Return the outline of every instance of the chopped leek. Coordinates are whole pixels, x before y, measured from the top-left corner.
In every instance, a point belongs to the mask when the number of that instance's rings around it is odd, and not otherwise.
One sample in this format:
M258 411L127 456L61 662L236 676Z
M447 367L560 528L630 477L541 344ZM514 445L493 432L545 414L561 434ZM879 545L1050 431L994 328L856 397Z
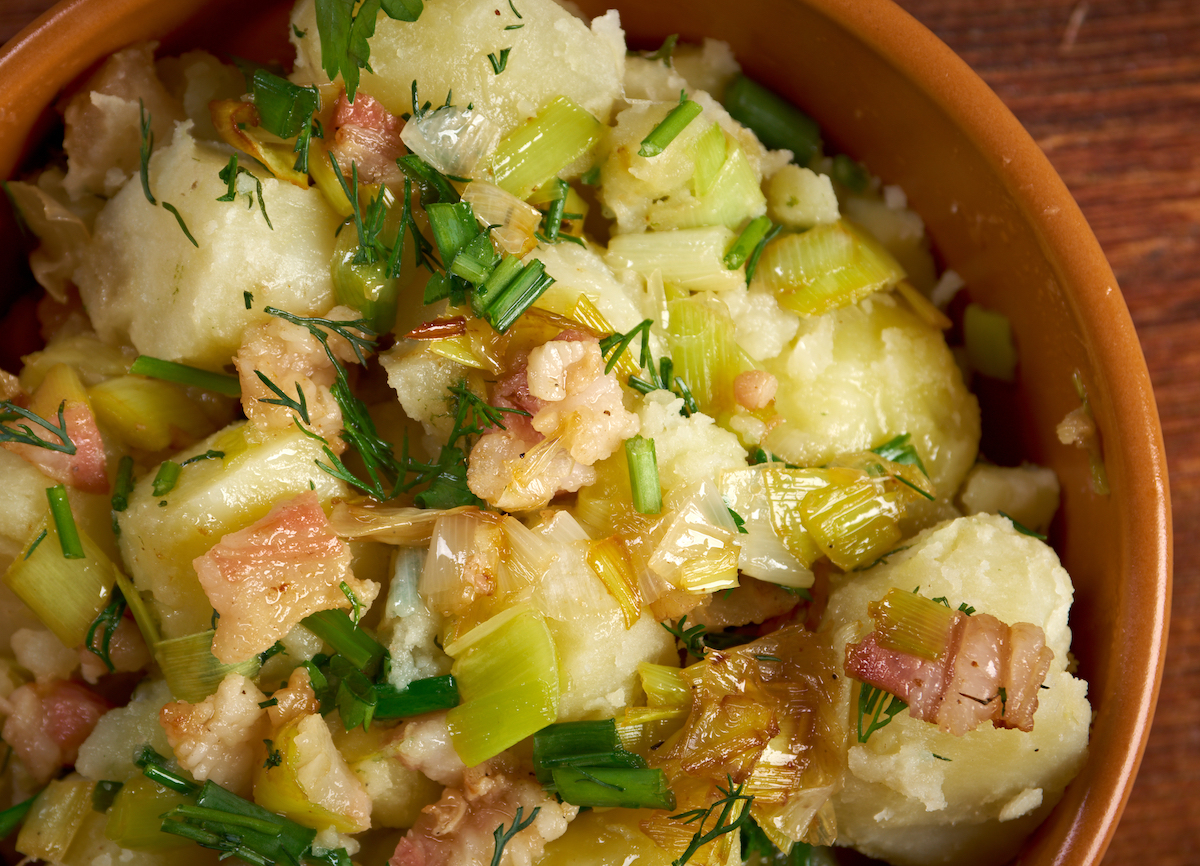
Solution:
M157 784L146 777L135 777L124 784L108 810L104 835L122 848L140 851L155 851L177 848L189 845L189 841L178 836L161 832L162 815L172 809L190 801L185 795Z
M130 367L130 374L160 379L187 386L193 386L223 394L232 397L240 397L240 384L236 376L208 371L189 366L144 355L139 355Z
M91 811L91 800L95 783L74 774L63 779L52 780L40 793L29 808L16 841L16 849L27 856L50 863L62 863L84 820Z
M85 558L85 554L77 525L74 518L64 485L60 484L46 489L46 494L60 544L63 558L76 560Z
M662 494L657 465L654 441L637 435L625 441L625 449L629 467L630 483L634 507L640 514L659 514L662 509Z
M719 123L714 122L703 134L692 143L692 156L695 168L691 181L692 194L697 197L704 197L710 192L727 157L727 147L725 134Z
M492 165L496 184L523 201L532 193L592 148L599 139L603 126L593 116L566 97L559 96L543 108L538 115L512 131L500 142L492 156Z
M817 315L858 302L870 294L893 286L906 276L903 268L881 244L864 231L848 221L840 220L835 223L818 225L802 233L781 236L767 246L762 255L763 281L775 294L782 307L805 316Z
M772 149L786 149L792 151L794 161L805 166L819 153L821 146L820 129L817 123L791 104L763 86L740 74L729 84L724 95L723 105L733 118L751 129L762 143Z
M387 333L395 326L400 284L399 279L391 274L389 261L358 262L360 246L355 236L347 232L340 235L336 242L331 268L335 296L339 304L347 306L360 312L363 318L376 333ZM393 252L399 256L404 257L404 240L401 226L394 241Z
M967 355L972 369L992 378L1013 383L1018 359L1010 322L1007 317L971 302L965 309L963 319L963 334Z
M608 263L615 268L633 270L645 276L659 270L664 283L692 291L720 291L741 286L744 282L742 272L728 270L722 259L736 235L724 225L677 229L666 231L622 234L611 238L606 256Z
M799 512L803 524L822 551L840 568L848 570L872 561L895 545L901 536L897 521L901 509L874 480L864 472L844 469L822 470L829 485L808 493L799 504Z
M468 766L474 766L522 740L556 720L559 694L557 653L552 637L542 616L525 605L518 605L496 615L444 648L454 660L452 672L458 683L463 703L449 711L447 717L452 743L457 753Z
M800 505L809 492L822 488L827 482L819 470L806 470L773 463L763 471L763 482L766 489L771 511L771 523L787 550L808 568L822 556L822 551L806 528L801 517Z
M881 601L869 603L868 611L875 621L878 646L917 656L933 661L942 658L948 649L955 614L945 605L911 592L892 588Z
M650 158L660 155L689 123L702 113L702 106L686 97L682 92L679 105L673 108L663 121L656 125L642 141L638 152L638 156Z
M64 559L56 523L47 516L36 528L32 538L38 538L43 531L47 534L44 541L15 559L4 576L5 582L55 635L68 647L77 647L85 641L92 624L107 606L118 573L115 565L86 533L79 529L79 539L84 556L78 559Z
M625 629L631 628L641 615L642 599L639 581L626 548L619 535L614 535L607 538L588 542L586 560L621 608Z
M668 302L668 343L677 374L686 381L700 412L719 418L734 411L737 405L733 390L734 379L741 373L758 367L736 341L734 323L722 304L698 296Z
M675 809L676 801L662 769L634 769L568 766L553 769L551 773L554 791L565 803L596 808L611 807L662 809Z
M214 426L197 402L189 398L176 384L160 379L151 379L133 375L112 377L89 388L88 393L98 421L128 446L149 451L162 451L170 447L180 447L213 433Z
M228 673L237 673L250 678L257 674L260 666L257 655L236 664L225 664L218 661L212 654L212 643L215 631L211 630L196 634L159 641L154 648L156 658L174 698L196 704L215 692Z
M741 147L734 141L730 141L728 154L705 194L675 202L669 201L654 205L649 212L650 229L658 230L713 225L722 225L734 230L744 225L746 221L763 213L766 207L766 199L762 191L760 181Z
M671 706L688 706L691 701L691 692L681 675L678 667L654 664L649 662L639 662L638 671L643 690L646 694L648 705L652 707Z

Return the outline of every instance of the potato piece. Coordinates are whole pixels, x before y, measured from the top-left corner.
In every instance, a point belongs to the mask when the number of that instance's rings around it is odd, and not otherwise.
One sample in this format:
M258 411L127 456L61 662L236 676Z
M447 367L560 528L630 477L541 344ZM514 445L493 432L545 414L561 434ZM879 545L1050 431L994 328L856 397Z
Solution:
M876 294L857 304L820 316L801 319L799 333L791 345L765 366L780 381L775 404L785 423L772 428L762 446L791 463L808 466L826 463L838 454L875 447L896 436L909 432L941 497L952 495L974 462L980 434L979 408L975 397L969 393L941 334L887 294Z
M810 169L790 164L780 169L771 179L767 187L768 211L773 220L793 229L806 229L816 225L836 222L839 217L838 202L829 176L815 173Z
M211 369L223 369L240 344L244 328L270 319L261 309L271 305L302 315L320 314L334 303L330 267L338 219L315 187L305 190L269 177L263 179L263 196L274 230L268 227L258 207L249 208L243 196L233 203L215 200L228 190L217 174L228 163L229 149L195 141L186 122L177 128L172 145L156 152L151 160L150 182L157 199L177 206L198 244L194 248L168 211L149 204L136 177L126 184L98 216L92 241L75 276L83 301L101 339L109 343L131 342L141 353ZM253 310L246 310L244 292L253 294Z
M1003 467L981 464L974 467L968 475L960 495L964 512L968 514L1003 512L1034 532L1044 532L1049 526L1059 505L1060 485L1053 470L1029 464L1018 467Z
M1085 759L1091 712L1086 696L1087 684L1066 672L1071 633L1066 622L1073 595L1070 579L1051 548L1036 539L1019 534L1005 518L981 515L954 520L920 534L912 547L890 557L886 563L836 583L821 630L831 636L837 658L844 659L844 646L874 628L866 606L894 587L909 591L918 586L925 597L946 597L952 609L964 602L1007 623L1027 622L1044 628L1047 646L1055 653L1030 733L984 726L959 738L940 732L935 725L915 720L905 710L861 745L852 733L858 717L851 706L851 682L841 677L837 699L852 730L843 790L834 798L839 844L851 845L868 854L902 866L921 864L1000 864L1015 854L1024 836L1040 823Z
M159 714L163 706L172 701L172 696L165 680L146 680L138 686L128 704L114 709L102 716L89 736L80 747L75 769L84 776L95 781L106 780L124 781L140 775L140 769L133 763L135 746L147 744L163 755L170 754L170 746L165 733L159 723Z
M412 110L412 82L418 82L420 100L440 105L451 91L455 105L473 104L507 133L557 95L565 95L603 122L607 120L614 101L621 93L625 50L624 37L615 11L595 19L591 28L551 0L521 0L519 19L506 4L476 0L427 0L419 20L413 23L394 21L381 12L370 45L373 74L363 71L360 89L380 102L396 116ZM302 0L293 12L292 23L307 35L292 41L298 46L295 77L314 81L327 80L321 68L321 49L313 0ZM488 54L498 55L511 48L503 73L495 73ZM506 26L519 24L521 29L505 30Z
M129 507L120 517L122 554L137 587L152 594L165 638L185 636L210 629L210 607L191 562L214 546L225 534L245 528L266 514L277 501L314 489L324 506L333 498L349 494L345 485L314 465L317 460L327 461L318 443L296 429L251 440L252 433L246 425L237 423L176 456L176 463L211 449L224 452L225 458L198 461L184 468L176 485L165 497L152 495L153 471L142 477L130 498Z

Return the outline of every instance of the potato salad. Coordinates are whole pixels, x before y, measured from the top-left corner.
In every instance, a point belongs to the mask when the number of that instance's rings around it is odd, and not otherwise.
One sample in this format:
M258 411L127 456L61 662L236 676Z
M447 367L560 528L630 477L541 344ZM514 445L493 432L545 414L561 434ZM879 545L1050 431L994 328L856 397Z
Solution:
M290 14L287 67L135 44L115 53L62 102L62 149L5 189L27 229L43 347L0 380L0 833L8 853L65 866L206 866L231 856L251 866L717 866L837 863L839 845L900 865L1005 863L1047 814L1086 757L1091 710L1070 654L1072 583L1045 538L1060 497L1054 472L1032 465L996 466L979 453L981 415L971 377L1012 378L1019 359L1006 319L968 301L961 278L936 268L922 221L900 190L825 144L814 120L743 71L724 42L628 47L617 11L588 20L553 0L300 0Z

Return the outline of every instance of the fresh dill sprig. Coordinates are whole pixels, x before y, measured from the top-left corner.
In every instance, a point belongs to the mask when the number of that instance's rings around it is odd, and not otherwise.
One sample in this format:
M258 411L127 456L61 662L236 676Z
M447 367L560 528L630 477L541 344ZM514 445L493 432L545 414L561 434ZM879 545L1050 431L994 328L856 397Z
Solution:
M534 808L527 817L522 820L523 812L523 806L517 806L512 825L506 830L502 823L496 827L493 833L495 844L493 855L490 866L500 866L504 849L508 842L520 832L532 824L541 810L540 806Z
M338 587L350 602L352 608L351 619L355 626L357 626L361 617L363 609L363 605L346 581L341 581Z
M906 708L907 704L901 699L865 682L860 682L857 706L857 737L859 743L865 743L873 733L889 724L893 717ZM864 721L868 723L864 732Z
M732 776L727 774L727 788L722 788L718 783L717 790L722 796L706 809L697 809L677 815L669 816L671 820L679 820L687 824L698 823L698 828L682 855L673 862L671 866L684 866L703 846L728 833L738 831L751 822L750 810L754 797L743 793L744 783L735 786ZM718 808L720 809L716 822L711 829L705 831L704 826L707 821ZM731 818L739 803L744 804L736 818Z
M686 626L687 615L685 613L674 626L663 623L659 623L662 627L684 644L687 653L697 659L704 659L709 648L705 646L706 627L702 624L697 624L690 627Z
M218 173L219 178L227 184L227 192L215 200L222 202L234 202L238 193L238 179L242 174L248 177L255 183L258 203L261 212L268 227L274 230L266 209L262 181L255 175L243 166L238 165L238 155L234 154L230 156L229 164ZM254 202L254 194L247 192L248 206L252 207Z
M151 192L149 178L149 161L153 150L154 140L154 134L151 127L151 114L146 111L143 100L139 97L140 153L140 178L144 194L151 206L160 204ZM194 247L199 247L198 243L188 228L183 217L174 205L164 201L160 205L173 215L185 236Z
M24 444L74 456L78 451L67 431L64 417L65 401L59 404L58 411L58 425L26 409L8 401L0 401L0 423L0 443ZM11 428L7 422L15 421L19 416L41 427L58 438L58 443L42 437L27 424L19 424Z
M631 375L627 384L639 393L647 394L655 390L669 390L684 401L680 413L687 418L699 411L698 405L689 387L681 377L674 375L673 360L665 357L655 363L649 348L650 328L653 320L646 319L625 334L615 333L599 341L602 355L612 354L607 360L605 372L611 372L623 352L627 350L636 335L641 334L641 344L638 363L647 373L647 379Z
M110 673L116 670L110 655L111 640L116 629L120 623L127 606L125 599L119 587L114 586L111 594L109 603L91 624L85 638L84 647L98 657L104 664ZM97 633L102 630L98 645L96 639Z
M281 406L295 412L306 425L311 425L305 394L299 382L296 383L297 400L292 400L283 390L260 371L256 369L254 372L261 382L277 396L273 398L257 398L258 402Z

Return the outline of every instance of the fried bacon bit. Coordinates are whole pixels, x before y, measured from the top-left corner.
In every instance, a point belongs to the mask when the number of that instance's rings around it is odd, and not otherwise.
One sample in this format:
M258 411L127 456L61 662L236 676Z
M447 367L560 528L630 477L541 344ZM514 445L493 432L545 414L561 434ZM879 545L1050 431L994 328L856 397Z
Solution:
M776 395L778 382L774 376L768 372L757 370L748 370L738 374L735 378L733 385L734 395L738 403L748 410L762 409L769 405Z
M406 334L404 339L425 340L437 340L450 338L462 335L467 332L465 316L456 316L449 318L440 318L424 323Z
M512 826L518 807L527 818L538 808L537 817L530 826L516 834L506 845L503 862L512 866L529 866L542 856L545 844L561 836L578 813L578 807L558 802L547 794L531 773L520 771L515 757L505 752L477 766L465 769L460 787L447 787L438 802L425 807L413 827L400 842L389 862L390 866L487 866L492 860L495 847L494 830L502 824Z
M80 746L91 733L100 717L112 707L106 700L80 684L61 679L46 683L26 684L15 690L6 701L0 699L0 712L8 715L0 734L38 784L43 784L56 774L59 769L74 763Z
M240 674L229 673L222 681L216 693L195 704L179 701L165 705L159 713L159 720L180 766L201 781L209 779L241 795L250 792L252 774L258 761L263 739L268 736L269 722L266 711L258 705L266 699L255 685Z
M360 182L385 183L399 181L401 176L395 160L407 151L401 141L401 132L404 126L404 120L389 113L377 100L362 92L356 92L354 102L350 103L343 92L336 101L332 124L335 132L331 149L344 173L349 176L351 163L356 165Z
M514 416L505 420L506 428L483 435L472 450L468 465L468 485L476 495L505 510L531 510L545 505L558 491L574 491L595 480L592 464L611 455L623 441L639 432L639 418L624 408L620 386L614 374L606 374L598 340L589 334L572 330L532 350L524 362L518 361L510 375L498 381L493 399L494 405L526 411L533 417Z
M351 554L348 545L333 534L316 494L310 491L277 505L270 513L247 528L224 536L208 553L192 562L205 592L219 615L212 653L224 663L236 663L264 651L308 615L320 610L352 607L341 586L344 581L365 608L375 599L380 587L374 582L355 579L350 569Z
M63 416L67 434L77 451L72 455L28 444L6 442L2 445L25 459L51 478L86 493L105 494L110 491L103 440L92 411L85 403L72 401L65 404ZM61 444L61 438L38 427L37 433L49 441ZM57 425L57 412L44 416Z
M1046 645L1042 628L1024 622L1010 626L987 614L955 612L946 652L935 661L880 646L875 631L846 648L845 670L848 675L901 697L908 705L912 717L937 724L940 730L960 737L989 719L995 727L1032 731L1039 690L1055 654Z
M267 708L268 716L272 732L276 733L292 720L306 715L320 712L320 705L311 686L311 680L307 669L301 666L293 669L285 687L279 689L271 694L277 703Z
M309 421L306 426L329 442L332 450L339 455L346 447L339 434L343 427L341 411L330 390L336 379L336 371L320 341L307 328L276 318L248 330L233 362L238 371L244 413L255 427L265 430L278 430L292 427L294 423L306 423L295 409L265 401L282 399L259 377L260 372L290 400L298 402L297 387L303 394ZM329 345L335 356L343 362L353 361L356 357L348 341L335 333L329 335ZM334 307L325 317L335 321L350 321L358 318L358 313L347 307Z

